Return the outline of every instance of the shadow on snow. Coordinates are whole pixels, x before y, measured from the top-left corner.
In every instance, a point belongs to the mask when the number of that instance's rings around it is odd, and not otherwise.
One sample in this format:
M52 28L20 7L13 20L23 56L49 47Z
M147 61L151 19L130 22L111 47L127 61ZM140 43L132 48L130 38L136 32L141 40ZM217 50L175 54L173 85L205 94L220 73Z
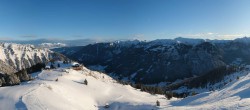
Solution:
M15 104L16 110L27 110L27 109L26 105L22 102L22 97L20 97L18 102Z
M104 107L106 106L98 106L99 110L158 110L159 108L155 106L147 104L138 105L134 105L131 103L114 102L108 105L110 106L107 108Z

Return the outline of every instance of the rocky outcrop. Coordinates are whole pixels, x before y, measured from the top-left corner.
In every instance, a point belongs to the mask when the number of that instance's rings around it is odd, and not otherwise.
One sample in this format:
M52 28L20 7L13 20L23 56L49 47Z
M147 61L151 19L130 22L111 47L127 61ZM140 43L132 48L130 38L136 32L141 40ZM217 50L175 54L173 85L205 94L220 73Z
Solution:
M4 62L0 60L0 72L3 73L7 73L11 74L17 72L17 70L16 70L12 67L8 65Z

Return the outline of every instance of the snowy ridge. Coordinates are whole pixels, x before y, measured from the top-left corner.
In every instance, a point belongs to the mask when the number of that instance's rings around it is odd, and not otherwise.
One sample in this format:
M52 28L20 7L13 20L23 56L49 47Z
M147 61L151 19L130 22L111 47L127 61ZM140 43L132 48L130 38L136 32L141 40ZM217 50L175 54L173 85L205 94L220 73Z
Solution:
M176 107L172 107L172 109L186 109L190 110L195 109L241 109L249 109L250 107L250 94L249 96L250 88L250 71L241 71L243 72L238 72L234 74L225 77L223 81L218 83L212 86L217 89L214 91L210 91L204 92L207 90L198 89L195 91L200 90L201 93L195 96L188 97L181 100L175 101L174 100L171 104ZM223 84L224 86L221 85Z
M43 44L39 44L38 47L47 48L56 48L68 46L66 44L62 43L41 43Z
M143 43L146 41L142 41L135 39L137 40L119 40L111 42L109 42L110 47L111 46L118 45L124 47L128 47L134 45L141 44L139 43Z
M104 106L108 103L111 110L136 110L141 109L145 110L160 109L154 105L157 99L163 103L165 101L164 96L158 95L152 95L135 89L130 86L122 85L118 83L110 77L102 73L97 72L88 70L84 67L82 71L77 71L72 69L68 69L70 65L61 64L61 68L53 70L43 70L42 72L34 73L33 76L37 78L32 81L27 82L17 86L0 88L0 109L7 110L23 109L36 110L42 110L46 109L53 110L92 110L103 109L105 110ZM83 83L86 78L88 82L88 85L83 84ZM68 70L68 73L60 71L63 69ZM54 80L58 78L58 82Z
M132 40L121 40L113 41L109 42L111 46L112 45L115 44L123 46L127 46L136 45L142 43L147 43L148 46L159 45L166 45L164 46L181 43L191 45L196 45L200 44L204 42L219 43L226 43L234 41L235 42L250 43L250 37L245 37L239 38L232 40L221 40L215 39L211 40L211 39L193 38L177 37L178 38L170 39L159 39L147 41L145 40L136 40L138 39Z
M173 39L178 42L189 44L199 44L206 41L205 39L199 39L185 38L180 37Z
M0 59L8 65L9 65L13 67L17 70L19 70L30 67L35 64L40 62L44 62L49 59L49 53L52 52L47 49L36 48L32 45L15 44L13 43L0 43Z

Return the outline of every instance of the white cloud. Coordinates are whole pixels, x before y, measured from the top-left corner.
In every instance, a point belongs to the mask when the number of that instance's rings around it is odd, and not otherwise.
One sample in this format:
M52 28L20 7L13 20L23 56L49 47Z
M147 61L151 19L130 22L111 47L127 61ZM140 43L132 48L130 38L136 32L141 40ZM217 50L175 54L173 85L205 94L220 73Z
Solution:
M140 40L144 39L145 35L140 33L136 34L131 35L132 39L136 39Z
M210 32L206 33L209 35L213 35L215 33Z
M250 35L250 34L219 34L215 36L214 35L215 39L220 39L231 40L237 38L248 36Z
M207 33L202 33L188 34L177 34L177 36L186 37L194 37L197 38L195 37L201 38L201 37L214 35L216 33L209 32Z
M207 33L202 33L188 34L176 34L176 37L181 37L196 38L211 39L220 39L229 40L241 37L250 36L250 34L222 34L209 32Z

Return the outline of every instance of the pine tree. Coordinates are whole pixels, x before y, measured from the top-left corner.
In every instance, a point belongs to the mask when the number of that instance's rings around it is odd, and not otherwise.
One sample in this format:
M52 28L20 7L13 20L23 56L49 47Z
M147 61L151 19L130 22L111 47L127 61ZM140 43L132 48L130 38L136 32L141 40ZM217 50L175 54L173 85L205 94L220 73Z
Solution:
M86 85L88 85L88 82L85 78L84 83Z
M51 62L50 68L53 69L55 68L53 64Z
M186 98L187 97L185 93L183 94L183 98Z
M165 97L169 100L173 97L173 93L169 91L170 92L166 92L165 95Z
M160 106L160 103L157 99L156 104L158 106Z
M197 95L197 94L194 90L191 95L193 96Z

